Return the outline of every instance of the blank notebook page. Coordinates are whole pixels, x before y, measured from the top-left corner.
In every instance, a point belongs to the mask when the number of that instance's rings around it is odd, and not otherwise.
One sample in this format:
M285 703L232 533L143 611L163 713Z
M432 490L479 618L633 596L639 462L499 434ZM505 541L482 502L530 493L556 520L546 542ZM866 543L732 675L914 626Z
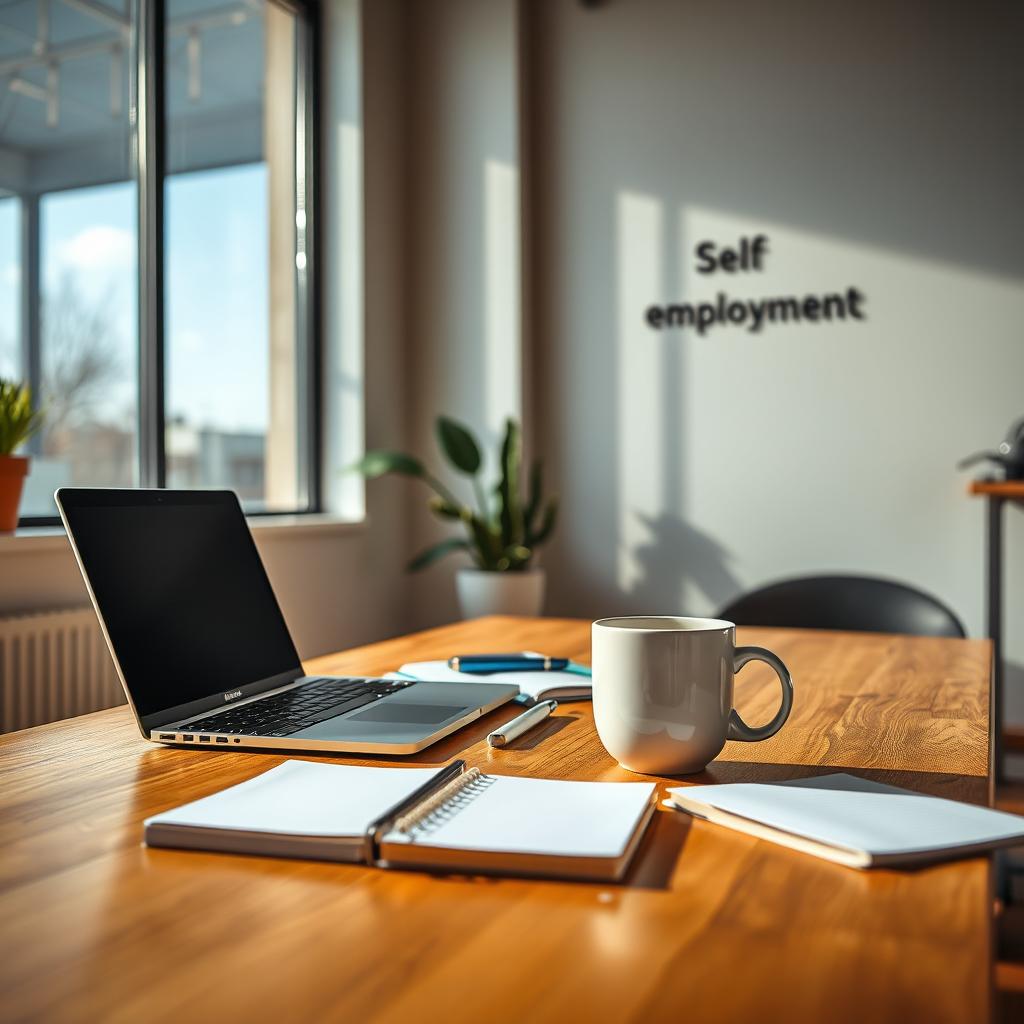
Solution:
M668 792L777 829L831 845L878 855L920 852L999 840L1024 834L1024 818L990 809L911 792L840 773L817 778L770 784L734 784L682 788Z
M514 671L480 674L467 673L454 670L444 661L406 663L395 676L407 676L422 680L479 683L500 683L518 686L521 692L539 699L542 695L561 691L580 696L589 696L592 690L590 677L564 671ZM536 652L521 652L527 656L544 657Z
M291 760L243 783L154 817L149 821L161 824L296 835L360 837L371 822L436 775L436 769L396 769L327 764Z
M433 815L410 835L394 832L385 837L386 841L441 848L578 857L618 857L623 853L650 801L655 786L645 783L614 783L574 782L486 775L474 785L470 793L442 813Z

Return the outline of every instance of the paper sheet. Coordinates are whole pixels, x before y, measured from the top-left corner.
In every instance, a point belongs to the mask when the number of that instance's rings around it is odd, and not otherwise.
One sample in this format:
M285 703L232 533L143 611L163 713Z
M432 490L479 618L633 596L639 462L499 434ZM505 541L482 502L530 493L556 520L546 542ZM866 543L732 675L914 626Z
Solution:
M473 674L456 671L450 668L444 660L404 664L396 675L410 677L420 680L446 682L467 682L500 683L518 686L521 692L537 699L573 699L590 698L592 691L591 681L588 677L564 671L506 672L487 674ZM534 652L520 652L524 654L542 657Z
M485 776L485 783L475 795L410 836L394 832L385 837L387 842L415 843L435 847L508 853L614 858L623 853L651 799L655 787L649 783L607 783L562 781L503 776Z
M421 786L437 773L437 768L414 769L365 767L290 760L248 781L153 817L145 823L152 823L293 835L353 837L362 835L371 822Z
M990 842L1024 835L1024 817L888 786L840 773L808 779L766 784L744 783L669 789L670 798L676 794L768 826L826 844L877 855L919 852Z

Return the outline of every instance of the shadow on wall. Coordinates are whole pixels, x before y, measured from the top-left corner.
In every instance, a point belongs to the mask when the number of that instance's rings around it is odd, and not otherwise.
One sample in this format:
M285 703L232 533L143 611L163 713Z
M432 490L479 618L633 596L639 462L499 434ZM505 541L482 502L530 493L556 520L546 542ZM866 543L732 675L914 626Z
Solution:
M1011 722L1024 722L1024 664L1008 661L1004 663L1003 687L1004 701L1004 719Z
M1022 13L986 3L986 17L950 6L937 18L923 2L829 13L811 3L682 5L664 0L638 0L588 11L567 3L531 6L536 71L532 145L536 169L530 262L536 292L541 442L563 497L562 526L549 555L549 611L554 614L706 613L755 582L827 567L899 576L944 596L970 624L980 622L980 523L951 467L961 452L1003 429L1017 407L1005 369L1022 365L1013 326L1024 307L1024 223L1015 182L1024 167L1024 145L1010 132L1023 72L1015 54ZM643 320L647 306L729 294L741 298L828 292L850 286L869 294L867 322L784 327L754 334L743 328L656 334ZM725 245L758 230L771 235L771 259L759 274L696 276L693 248L703 238ZM979 159L991 188L976 188Z
M688 596L696 588L708 606L719 607L744 588L728 566L728 551L713 538L676 515L663 513L656 517L636 516L649 533L648 540L640 544L632 554L641 573L633 582L626 600L630 608L638 613L667 614L683 614L688 606Z

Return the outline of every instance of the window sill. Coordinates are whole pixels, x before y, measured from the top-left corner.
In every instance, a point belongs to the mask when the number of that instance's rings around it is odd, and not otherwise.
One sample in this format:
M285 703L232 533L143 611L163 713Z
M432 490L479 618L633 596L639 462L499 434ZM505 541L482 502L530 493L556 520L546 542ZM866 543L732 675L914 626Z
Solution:
M269 515L249 518L248 523L259 540L274 540L306 535L352 534L364 531L367 525L365 519L353 520L327 513L298 515ZM0 555L38 553L68 550L68 543L63 526L42 526L38 527L22 527L12 534L0 534Z
M41 527L20 527L16 532L0 534L0 556L8 554L23 554L64 550L68 550L68 542L63 528L59 526L45 526Z
M278 537L290 537L306 534L343 534L363 532L368 524L365 519L347 519L331 513L311 513L309 514L297 514L267 515L248 518L249 526L260 540Z

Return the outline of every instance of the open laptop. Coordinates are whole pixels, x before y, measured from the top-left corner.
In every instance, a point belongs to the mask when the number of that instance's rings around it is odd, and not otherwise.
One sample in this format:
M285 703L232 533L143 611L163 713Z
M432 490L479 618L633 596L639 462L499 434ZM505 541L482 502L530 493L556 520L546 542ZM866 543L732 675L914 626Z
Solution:
M55 499L122 684L144 737L158 743L337 752L413 754L518 695L518 687L503 684L426 682L358 677L306 677L235 493L226 491L60 488Z

